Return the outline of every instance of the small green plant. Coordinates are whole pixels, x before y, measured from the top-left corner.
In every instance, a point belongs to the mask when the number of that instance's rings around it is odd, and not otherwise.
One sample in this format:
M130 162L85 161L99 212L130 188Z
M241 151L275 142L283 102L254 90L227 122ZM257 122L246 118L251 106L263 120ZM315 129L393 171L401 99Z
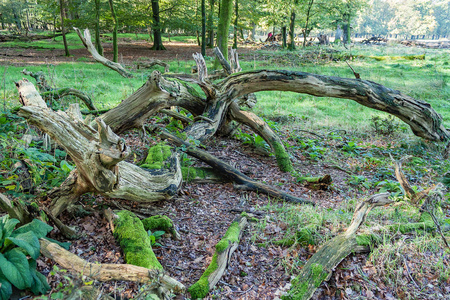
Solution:
M30 223L14 229L19 222L17 219L11 219L6 215L0 218L0 300L5 300L9 299L12 293L12 285L21 290L29 289L36 295L45 293L50 289L45 276L36 271L37 264L36 261L40 254L40 247L39 238L45 237L52 229L52 227L36 219Z
M390 136L394 134L395 132L399 131L400 127L399 123L396 120L394 116L390 115L385 118L382 118L378 116L372 116L370 125L374 130L377 134Z
M262 149L268 152L270 151L270 147L262 137L258 135L254 134L249 134L244 132L243 133L241 129L238 129L237 138L243 141L244 144L248 144L253 146L253 147Z
M152 233L152 231L150 230L148 230L148 235L152 246L156 246L161 247L162 245L156 241L159 239L165 234L165 231L156 231Z
M305 152L311 160L316 161L322 158L325 153L327 149L321 145L320 141L315 140L307 139L309 140L298 139L299 148L305 151Z
M365 176L359 175L351 175L347 182L349 185L358 186L362 186L366 188L367 189L371 188L372 185Z

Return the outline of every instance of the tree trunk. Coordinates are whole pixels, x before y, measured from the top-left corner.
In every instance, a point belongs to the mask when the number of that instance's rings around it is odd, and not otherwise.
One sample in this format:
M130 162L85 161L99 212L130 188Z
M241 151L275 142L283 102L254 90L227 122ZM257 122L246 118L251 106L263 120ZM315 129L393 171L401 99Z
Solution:
M95 0L95 11L96 15L95 34L95 42L96 48L98 53L103 56L103 48L101 44L100 35L100 0Z
M118 29L118 21L115 12L113 2L113 0L109 0L109 4L111 12L112 17L114 22L113 37L113 62L118 62L118 43L117 39Z
M335 34L335 38L334 43L339 43L341 41L342 35L342 30L340 25L337 25L336 31Z
M351 37L350 18L350 14L347 13L343 15L343 44L346 45L351 42Z
M214 46L214 20L213 22L214 12L215 0L209 0L209 4L210 8L208 15L208 38L207 47L209 48L213 48Z
M235 0L235 12L234 29L234 39L233 48L236 49L237 49L237 44L238 26L238 1L240 0Z
M296 15L295 12L295 8L293 8L290 19L290 29L289 33L290 37L290 43L288 49L292 51L295 50L295 35L294 31L295 27L295 19Z
M206 15L205 0L201 0L201 7L202 23L201 42L201 52L202 56L206 56Z
M307 36L308 38L309 33L308 31L309 21L311 14L311 9L314 3L314 0L309 0L308 5L308 7L306 15L306 19L305 26L303 32L304 41L303 42L303 48L307 47L306 46Z
M226 60L228 60L228 41L229 29L231 21L231 18L233 10L233 0L221 0L219 21L217 33L217 45L222 53ZM216 69L219 65L217 58L215 62Z
M59 0L60 8L61 27L63 39L64 46L65 52L65 56L70 56L66 37L65 33L64 18L65 20L64 5L64 0Z
M282 47L284 50L287 46L287 28L288 27L284 26L281 28L282 34Z
M153 16L153 26L152 24L154 39L154 44L151 49L152 50L166 50L162 43L161 28L160 20L159 7L159 0L151 0Z

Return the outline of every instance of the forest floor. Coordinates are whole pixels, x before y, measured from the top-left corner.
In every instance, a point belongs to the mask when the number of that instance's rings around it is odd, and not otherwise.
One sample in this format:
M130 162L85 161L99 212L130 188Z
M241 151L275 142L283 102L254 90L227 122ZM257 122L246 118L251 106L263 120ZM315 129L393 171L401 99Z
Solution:
M317 250L323 242L343 231L350 221L356 203L379 191L376 181L395 182L389 154L396 156L411 154L420 160L421 169L414 165L407 165L411 182L423 188L435 183L440 171L432 169L440 164L442 149L432 143L418 142L404 146L403 134L394 128L388 135L374 132L319 131L313 132L302 131L288 122L273 118L284 141L292 147L290 151L296 171L316 176L330 174L334 183L323 190L316 190L291 175L279 171L273 156L262 155L258 145L250 143L243 145L242 140L214 138L207 145L210 153L234 166L254 179L268 183L296 196L307 198L317 204L315 208L305 205L289 205L260 194L235 190L231 184L184 184L177 196L170 200L153 204L154 213L167 215L173 220L182 236L178 242L164 235L154 251L167 273L188 287L199 279L211 260L215 247L237 214L236 210L252 211L259 220L249 224L225 274L206 299L279 299L290 287L290 280L297 275L301 267ZM438 234L434 238L427 232L398 233L385 237L373 254L351 254L339 264L329 281L320 286L313 299L450 299L450 253L445 250ZM78 227L81 237L71 243L70 250L88 261L106 263L123 263L122 254L112 235L108 223L102 216L102 209L112 201L101 196L85 195L80 201L81 205L93 207L97 212L79 219L68 215L61 216L66 224ZM21 66L91 60L85 48L70 50L72 57L65 57L62 49L0 48L0 63ZM142 58L166 60L192 60L192 54L201 51L197 45L176 42L164 43L168 51L150 51L151 43L123 40L119 45L120 61L128 65ZM54 264L50 259L40 258L38 264L40 271L48 277L54 293L61 292L65 295L73 287L85 285L87 280L59 272L50 274ZM418 210L400 202L395 208L382 208L375 210L367 222L373 225L392 224L394 217L404 213L411 222L417 219ZM106 283L94 282L103 292L119 299L128 299L138 296L143 287L135 283L118 282ZM296 243L287 247L276 242L312 222L317 222L310 243ZM142 139L137 132L128 132L124 137L140 159L145 158L145 150L150 141ZM256 47L239 47L238 53L251 60ZM445 219L450 218L450 206L446 205L442 213ZM112 48L105 47L105 57L112 57ZM116 201L115 208L129 204L124 201ZM62 240L55 230L50 237ZM179 295L175 299L187 299L188 295ZM207 49L207 56L213 56L212 49ZM297 219L292 220L292 213L298 213Z

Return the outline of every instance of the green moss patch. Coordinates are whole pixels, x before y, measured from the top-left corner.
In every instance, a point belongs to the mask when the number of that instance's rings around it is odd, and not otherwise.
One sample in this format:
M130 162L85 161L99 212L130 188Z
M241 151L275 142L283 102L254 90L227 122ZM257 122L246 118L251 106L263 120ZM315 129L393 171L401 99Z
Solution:
M160 215L156 215L150 217L143 220L142 221L145 231L152 230L150 231L161 230L166 232L170 232L172 235L176 236L175 229L175 228L172 220L166 216Z
M164 163L171 155L172 154L170 146L164 143L160 143L150 148L146 159L144 163L141 167L149 169L161 169L164 165Z
M129 211L124 210L117 213L119 218L114 221L115 230L114 231L114 236L119 243L124 253L125 261L130 264L143 267L150 269L156 269L161 270L163 269L152 250L151 244L146 230L145 229L143 224L137 216Z
M224 236L216 245L216 252L221 253L227 249L230 244L235 242L239 242L239 237L240 231L239 222L233 222L228 229Z

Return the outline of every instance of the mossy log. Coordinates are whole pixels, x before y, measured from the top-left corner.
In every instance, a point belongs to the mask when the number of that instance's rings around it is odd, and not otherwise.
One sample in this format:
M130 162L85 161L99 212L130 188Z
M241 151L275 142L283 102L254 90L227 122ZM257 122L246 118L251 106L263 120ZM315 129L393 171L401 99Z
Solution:
M231 259L231 255L237 248L244 229L247 224L247 218L244 216L240 216L234 220L221 240L216 245L216 249L210 264L201 277L201 278L188 289L193 299L203 298L206 297L210 290L214 288L214 287L223 275Z
M98 131L84 123L78 105L72 104L67 112L55 112L47 108L44 102L31 83L26 80L22 80L17 84L21 101L25 106L20 109L19 114L48 134L56 142L65 149L77 167L59 189L48 194L57 198L50 211L55 217L80 195L87 192L96 192L104 194L112 198L118 198L142 202L149 202L167 199L175 195L182 181L182 177L178 155L171 156L170 168L155 171L143 169L124 161L129 152L124 140L117 136L100 118L96 119Z
M147 268L148 269L163 270L162 266L157 259L153 251L147 231L146 231L142 222L136 215L129 211L124 210L116 213L113 217L114 230L113 232L114 236L119 243L124 254L125 261L130 264Z
M237 188L263 193L273 197L281 199L288 202L314 205L314 203L308 200L296 197L284 192L265 184L255 181L230 165L220 160L207 152L202 150L163 130L161 130L160 135L161 137L169 140L177 146L179 147L183 146L182 151L196 158L201 160L209 165L224 177L235 183Z
M311 298L315 291L324 280L328 280L331 276L334 269L343 259L353 252L358 245L356 238L356 232L372 208L379 206L383 206L393 202L388 199L389 193L383 193L371 196L368 200L362 202L356 207L352 221L346 231L327 242L309 259L296 278L292 280L292 288L282 299L306 300Z
M149 230L153 231L158 230L162 230L166 232L171 233L174 238L178 240L182 237L180 235L175 228L175 226L173 222L169 217L161 215L156 215L142 220L143 225L145 230L147 231Z
M106 281L118 280L131 281L147 284L156 283L162 286L167 290L179 293L183 293L185 289L184 285L173 278L164 274L160 270L150 269L129 264L113 264L91 263L66 250L60 246L45 239L40 239L41 253L44 256L53 260L63 268L103 282Z

